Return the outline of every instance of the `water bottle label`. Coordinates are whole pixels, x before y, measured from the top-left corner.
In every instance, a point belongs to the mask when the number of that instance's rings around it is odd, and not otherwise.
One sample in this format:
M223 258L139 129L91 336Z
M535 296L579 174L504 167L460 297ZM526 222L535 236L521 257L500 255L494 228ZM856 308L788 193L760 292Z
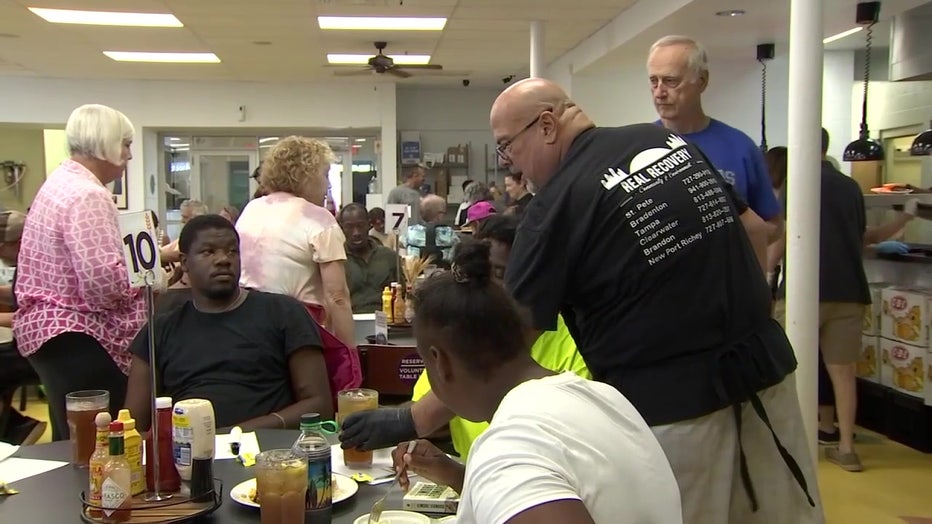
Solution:
M328 456L308 459L308 487L306 499L306 510L312 510L329 508L332 504L332 488L331 465L329 453Z

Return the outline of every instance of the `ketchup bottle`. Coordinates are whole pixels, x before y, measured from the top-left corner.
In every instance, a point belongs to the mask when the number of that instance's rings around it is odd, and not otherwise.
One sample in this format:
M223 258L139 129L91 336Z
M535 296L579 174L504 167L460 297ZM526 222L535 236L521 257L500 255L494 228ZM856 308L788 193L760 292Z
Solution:
M153 439L157 443L159 455L159 491L168 493L180 491L181 481L174 463L172 435L172 397L157 397L156 402L156 415L158 419L158 435L153 435L150 427L149 437L145 440L146 452L146 485L149 492L155 492Z

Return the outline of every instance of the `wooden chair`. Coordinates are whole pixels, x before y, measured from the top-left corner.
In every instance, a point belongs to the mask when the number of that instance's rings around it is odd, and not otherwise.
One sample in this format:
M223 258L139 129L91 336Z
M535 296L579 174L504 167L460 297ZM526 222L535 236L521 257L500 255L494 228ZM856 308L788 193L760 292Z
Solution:
M358 346L363 375L363 387L376 390L380 395L380 404L382 397L398 398L400 400L410 400L414 386L424 367L423 362L417 352L416 347L408 345L386 345L364 344Z

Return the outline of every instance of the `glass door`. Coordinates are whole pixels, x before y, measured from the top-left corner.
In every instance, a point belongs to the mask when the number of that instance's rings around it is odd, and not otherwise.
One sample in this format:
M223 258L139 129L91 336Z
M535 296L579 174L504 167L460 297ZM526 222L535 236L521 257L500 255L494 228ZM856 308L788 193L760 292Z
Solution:
M226 205L232 205L241 211L249 201L257 188L257 182L250 176L258 164L258 153L254 151L212 151L208 152L191 152L191 198L205 203L212 214L217 212Z

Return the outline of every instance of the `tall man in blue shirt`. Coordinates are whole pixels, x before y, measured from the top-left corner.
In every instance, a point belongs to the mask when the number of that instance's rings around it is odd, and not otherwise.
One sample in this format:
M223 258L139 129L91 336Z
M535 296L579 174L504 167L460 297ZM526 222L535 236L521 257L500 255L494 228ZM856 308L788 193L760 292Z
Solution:
M665 36L652 45L647 64L653 102L660 117L659 123L698 146L724 178L758 215L773 226L770 236L771 243L780 238L784 225L780 206L772 190L763 155L753 140L741 131L707 116L702 109L701 96L709 84L707 53L699 42L683 36Z

